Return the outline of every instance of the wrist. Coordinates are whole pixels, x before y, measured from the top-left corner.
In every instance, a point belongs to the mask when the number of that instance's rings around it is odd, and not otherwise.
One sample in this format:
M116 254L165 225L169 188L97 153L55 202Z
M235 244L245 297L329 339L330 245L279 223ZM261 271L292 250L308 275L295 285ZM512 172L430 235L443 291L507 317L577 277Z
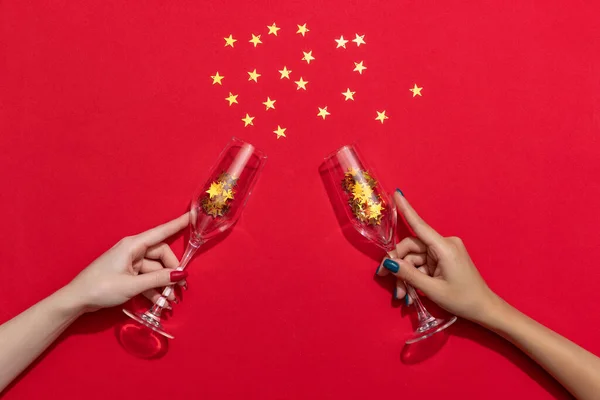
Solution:
M479 319L472 321L486 328L495 332L502 330L504 325L513 317L515 310L510 304L494 293L492 291L485 311Z
M57 291L53 296L56 300L56 304L59 310L63 313L68 316L72 316L76 318L87 312L86 307L80 296L77 295L77 291L72 287L72 283L70 283L65 286Z

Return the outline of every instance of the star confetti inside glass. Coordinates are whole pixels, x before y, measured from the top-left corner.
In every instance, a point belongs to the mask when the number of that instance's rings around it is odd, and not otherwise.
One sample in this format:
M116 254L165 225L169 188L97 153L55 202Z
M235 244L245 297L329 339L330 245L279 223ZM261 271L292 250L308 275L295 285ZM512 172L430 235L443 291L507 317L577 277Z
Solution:
M231 228L237 221L266 162L266 156L252 145L233 137L220 155L207 180L203 185L199 187L193 196L190 208L190 238L180 264L176 270L184 270L200 246L221 233ZM124 313L138 322L171 339L175 337L165 330L161 320L162 311L168 304L167 298L174 292L173 286L169 286L164 289L161 296L148 311L141 314L124 309Z
M391 202L391 198L384 190L371 171L362 160L355 146L343 146L325 159L323 166L331 178L327 181L327 185L333 185L333 191L337 193L344 207L345 212L355 229L366 238L387 252L395 249L396 240L395 236L397 217L396 208ZM454 316L447 320L435 318L426 310L414 288L405 283L407 288L408 295L413 299L418 313L418 327L405 342L409 344L425 339L443 330L456 321Z

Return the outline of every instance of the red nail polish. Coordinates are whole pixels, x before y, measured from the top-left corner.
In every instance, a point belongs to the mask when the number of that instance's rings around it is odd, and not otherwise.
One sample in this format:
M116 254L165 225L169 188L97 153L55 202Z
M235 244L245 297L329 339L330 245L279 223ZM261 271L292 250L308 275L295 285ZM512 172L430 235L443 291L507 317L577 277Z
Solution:
M186 278L188 276L188 272L186 271L174 271L170 273L170 281L172 282L176 282Z

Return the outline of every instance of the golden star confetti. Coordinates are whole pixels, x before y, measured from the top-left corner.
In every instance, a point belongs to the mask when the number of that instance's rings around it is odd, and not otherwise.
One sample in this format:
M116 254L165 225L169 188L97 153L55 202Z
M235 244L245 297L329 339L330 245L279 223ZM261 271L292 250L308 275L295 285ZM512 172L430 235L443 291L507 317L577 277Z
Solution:
M246 115L242 120L244 123L245 124L244 127L247 127L249 125L253 125L253 119L256 117L252 117L248 115L250 114L246 114Z
M278 125L276 130L272 132L275 133L277 135L277 139L279 139L281 137L286 137L285 133L286 129L287 128L282 128Z
M365 35L360 36L357 34L355 34L356 38L351 41L355 43L356 43L357 47L360 47L361 44L366 44L365 40L364 42L364 37Z
M266 106L266 110L273 109L275 109L274 104L277 101L275 100L271 100L268 96L266 101L261 104L264 104Z
M312 55L312 51L308 51L310 52L303 52L303 56L302 60L307 62L307 64L310 64L310 60L311 61L315 59Z
M233 92L229 92L229 96L224 99L229 102L229 106L230 106L234 103L238 103L237 99L238 95L235 95L231 93Z
M350 40L346 40L342 37L344 36L342 34L339 39L333 39L335 40L337 44L336 48L340 48L341 47L345 49L346 47L346 43Z
M323 108L318 107L319 111L317 115L318 116L322 117L324 119L330 114L327 110L327 106L326 106Z
M234 46L234 44L237 40L233 38L231 34L230 33L229 37L224 38L225 42L226 40L225 47L229 46L233 48Z
M260 34L257 36L253 34L252 35L252 39L248 42L253 43L254 47L256 48L258 44L260 44L263 42L260 39L261 35Z
M262 75L257 73L256 69L255 68L252 72L248 72L249 76L248 82L249 81L259 82L258 81L258 77L259 77Z
M271 26L267 26L267 27L269 30L268 34L274 34L272 35L278 36L278 35L277 31L281 29L282 28L277 27L274 21L273 24Z
M297 25L298 29L297 34L301 34L304 37L307 32L309 32L309 30L306 25L307 25L306 23L302 25Z
M212 75L211 77L213 80L212 85L219 83L217 84L222 85L221 81L225 77L220 75L219 74L218 70L213 77Z
M284 66L282 70L278 70L278 71L281 75L281 78L279 79L283 79L285 78L290 79L290 77L289 76L292 71L293 70L287 70L286 66Z
M422 96L421 93L422 87L418 87L417 84L414 84L414 88L410 89L409 89L412 93L413 91L413 98L418 95L418 96Z
M358 63L357 62L353 63L355 64L355 67L353 71L357 71L358 73L362 75L362 71L368 68L363 65L363 61L362 61Z
M360 222L372 225L378 225L381 223L383 207L380 196L375 190L377 183L370 175L368 171L349 168L341 182L343 189L349 195L348 203L354 215Z
M206 192L208 195L203 198L200 202L205 213L215 218L226 214L230 207L230 200L234 200L235 190L234 188L238 180L227 173L222 173L219 177L217 181L213 181Z
M383 125L384 120L388 119L388 116L386 116L386 112L385 110L382 112L377 111L377 118L376 116L375 120L379 120Z
M304 89L302 90L306 90L306 84L310 82L306 81L304 81L302 77L300 77L300 80L295 82L297 85L297 90Z
M354 97L352 96L357 92L350 91L349 87L346 92L342 92L342 96L343 94L345 97L345 101L352 100L354 101Z

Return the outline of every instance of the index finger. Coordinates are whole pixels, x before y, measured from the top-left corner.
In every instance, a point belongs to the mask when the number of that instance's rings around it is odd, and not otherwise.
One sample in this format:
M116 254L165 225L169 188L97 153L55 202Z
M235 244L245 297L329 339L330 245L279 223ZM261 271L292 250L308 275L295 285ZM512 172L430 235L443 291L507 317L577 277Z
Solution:
M403 215L407 222L418 238L422 240L426 245L430 246L441 242L442 236L431 227L421 218L402 194L398 191L396 191L393 196L396 205L399 212Z
M188 212L175 219L144 232L140 233L137 237L147 247L153 246L163 241L181 230L187 226L189 222L189 212Z

